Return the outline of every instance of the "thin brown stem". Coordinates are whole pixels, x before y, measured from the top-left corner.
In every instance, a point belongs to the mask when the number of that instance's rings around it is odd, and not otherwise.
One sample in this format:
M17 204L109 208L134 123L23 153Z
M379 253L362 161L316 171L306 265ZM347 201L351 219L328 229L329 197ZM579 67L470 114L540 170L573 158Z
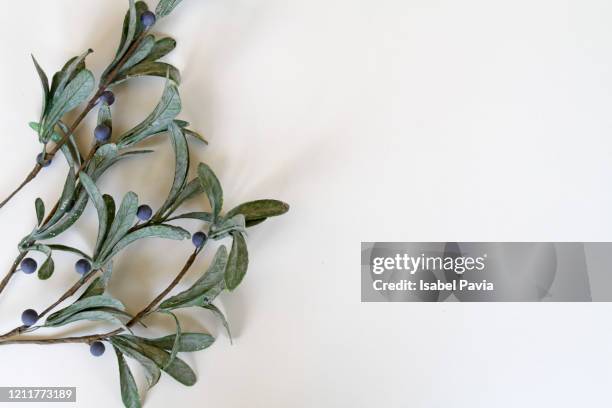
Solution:
M0 283L0 293L5 289L9 282L11 278L15 273L16 272L19 265L26 255L26 252L20 252L20 253L16 258L13 263L10 269Z

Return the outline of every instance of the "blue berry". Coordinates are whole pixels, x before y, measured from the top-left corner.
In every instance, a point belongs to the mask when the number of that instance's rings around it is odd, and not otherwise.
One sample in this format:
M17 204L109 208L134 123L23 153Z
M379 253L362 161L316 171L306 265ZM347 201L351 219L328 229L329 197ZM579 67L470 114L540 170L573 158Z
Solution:
M98 357L104 354L105 350L105 346L102 342L98 341L96 341L90 345L90 351L92 355Z
M145 28L148 28L154 25L156 21L156 16L153 12L149 11L145 11L141 16L141 21Z
M52 159L47 156L43 159L43 154L41 153L37 156L36 160L39 165L43 167L47 167L51 164L52 160Z
M76 262L75 267L76 272L81 275L84 275L91 271L91 264L88 260L84 259L81 259Z
M152 216L153 212L150 206L146 205L142 205L138 207L137 212L137 216L139 220L144 221L148 221Z
M99 101L105 103L109 106L113 105L115 101L115 97L113 92L111 91L104 91L100 96Z
M24 258L20 265L21 270L26 274L31 274L35 272L37 268L37 263L34 259L30 258Z
M22 313L21 318L23 325L29 327L35 324L38 320L38 314L35 310L31 309L27 309Z
M206 234L203 232L198 232L192 235L192 242L195 247L199 249L203 247L206 242L208 238Z
M103 124L101 124L96 127L94 131L94 135L96 140L101 143L105 143L110 139L111 135L111 128Z

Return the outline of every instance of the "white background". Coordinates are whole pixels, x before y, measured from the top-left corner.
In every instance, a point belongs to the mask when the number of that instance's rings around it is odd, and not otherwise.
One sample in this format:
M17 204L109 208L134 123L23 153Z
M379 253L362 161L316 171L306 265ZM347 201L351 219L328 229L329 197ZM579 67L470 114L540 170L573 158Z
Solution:
M429 1L289 0L185 0L173 15L155 28L180 42L169 59L183 71L183 115L212 142L207 149L193 142L194 163L203 159L216 170L224 186L228 207L249 199L275 197L292 204L290 215L264 223L250 232L251 268L238 291L219 300L237 336L233 347L215 320L196 312L181 312L186 331L207 329L220 339L209 350L184 357L198 371L199 384L187 389L165 376L146 398L147 407L462 407L609 407L612 360L611 306L607 304L360 304L360 241L487 241L608 241L612 239L612 3L603 0ZM26 123L39 118L40 88L28 53L33 52L48 73L88 47L96 49L88 64L98 75L114 54L127 1L27 0L4 5L0 20L2 47L0 113L2 120L0 192L7 194L31 167L39 147ZM119 383L113 352L95 360L85 346L0 346L0 385L78 386L78 407L120 406ZM137 244L119 258L110 291L136 312L170 281L190 251L189 243L149 241ZM171 183L172 154L165 138L148 143L158 153L117 166L102 179L101 189L118 197L130 190L138 191L141 201L160 206ZM35 224L33 199L40 195L50 207L58 196L66 168L61 158L0 213L0 265L7 270L16 253L16 244ZM19 273L0 299L2 330L16 326L23 308L43 309L75 278L72 256L58 256L56 274L47 283ZM114 112L116 132L129 128L150 111L161 94L162 80L141 79L119 88ZM96 231L95 212L89 207L82 222L63 237L67 242L90 250ZM172 329L168 317L149 322L157 335ZM81 146L88 148L93 121L91 117L80 131ZM208 263L202 259L183 286L194 280ZM89 332L72 327L61 334ZM194 232L198 223L185 223Z

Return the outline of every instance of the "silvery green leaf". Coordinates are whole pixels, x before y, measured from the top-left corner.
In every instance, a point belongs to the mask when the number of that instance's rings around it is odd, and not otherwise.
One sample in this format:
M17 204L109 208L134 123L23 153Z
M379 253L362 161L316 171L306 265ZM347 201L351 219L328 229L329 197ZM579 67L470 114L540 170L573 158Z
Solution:
M35 207L37 218L37 224L39 227L42 223L44 219L45 209L44 203L41 198L37 198L35 201Z
M182 0L160 0L156 9L156 13L160 18L169 15L174 9Z
M45 118L42 125L42 133L41 137L44 142L48 141L52 134L59 120L68 112L75 108L89 97L94 89L95 83L93 75L90 70L84 69L78 73L74 79L68 83L66 87L54 97L53 101Z
M210 230L210 237L217 240L221 239L234 232L246 233L245 218L243 214L238 214L228 219L227 218L218 223L213 225Z
M176 45L176 41L171 38L167 37L156 41L153 48L149 54L142 62L155 61L165 56L175 49Z
M124 72L141 62L150 54L156 44L154 35L146 35L142 40L136 49L136 51L132 54L122 66L120 72Z
M116 155L109 155L106 160L100 163L93 173L93 178L97 179L97 178L101 177L104 172L117 163L122 160L126 159L140 155L151 153L154 151L152 150L139 150L135 151L131 151L123 153Z
M208 145L209 144L207 140L200 134L192 130L183 128L183 130L185 134L194 138L202 142L206 145Z
M129 8L127 18L127 24L124 24L125 30L125 35L121 43L120 48L113 63L113 65L120 61L125 54L128 50L135 38L136 33L138 25L138 14L135 1L133 0L129 0Z
M114 336L110 338L111 343L122 352L129 357L139 362L145 370L145 374L147 383L149 389L156 385L161 375L161 371L154 361L153 361L140 352L140 351L130 347L132 344L121 338Z
M207 304L201 307L208 310L212 312L216 317L220 319L224 327L225 328L231 343L233 343L233 340L229 324L224 314L215 305L211 304Z
M50 90L48 77L37 61L32 54L32 59L36 69L38 75L40 79L43 91L43 100L41 113L41 117L44 116L49 97Z
M141 123L120 137L118 145L121 149L126 148L166 129L171 121L180 113L181 107L181 100L177 88L168 81L160 102L149 116Z
M202 350L207 348L213 344L215 340L214 337L208 334L183 332L181 335L178 342L178 352L193 352ZM172 350L176 341L176 335L169 335L164 337L153 339L144 339L146 343L159 348L167 350Z
M182 204L186 201L200 194L204 191L199 180L199 178L195 178L188 183L181 191L172 205L166 212L165 216L171 214Z
M173 122L171 122L169 126L170 139L175 156L175 174L172 186L168 196L165 202L160 208L154 218L159 219L164 213L174 202L184 187L186 182L187 174L189 167L189 149L184 135L180 127Z
M141 408L141 403L136 383L128 365L125 360L122 353L115 347L114 347L117 357L120 376L120 387L123 403L126 408Z
M166 313L173 317L175 322L176 328L175 340L171 349L170 358L163 368L164 370L168 368L173 362L179 350L180 339L182 334L182 331L179 320L175 314L169 311L162 311L162 313Z
M38 270L38 279L45 280L50 278L54 271L54 262L52 258L52 251L50 247L46 245L40 244L35 244L27 247L25 251L34 251L42 253L46 256L45 260L41 266Z
M104 294L108 285L108 283L112 274L113 264L111 260L104 268L102 272L102 276L97 277L88 287L79 298L79 300L94 296L99 296Z
M248 266L248 251L246 242L242 233L236 232L232 233L233 240L232 247L229 256L225 273L225 281L227 289L231 291L237 288L245 276Z
M45 327L60 327L72 323L80 321L104 321L121 327L127 331L131 331L126 325L123 320L129 321L130 317L126 312L112 308L95 308L85 310L75 313L68 317L58 322L48 323L50 322L45 323ZM90 297L83 300L84 301L94 297Z
M182 384L189 386L193 385L197 380L194 372L184 361L177 357L167 366L168 362L170 359L170 354L164 350L150 345L145 342L144 339L135 336L125 335L114 336L116 342L119 337L125 346L136 350L155 362L156 365Z
M119 153L119 150L116 144L112 143L108 143L98 148L95 153L87 167L88 173L93 174L98 173L98 169L103 167L103 164L107 163L117 157Z
M82 172L80 175L80 181L87 192L95 207L98 214L98 223L99 221L98 235L95 247L94 253L97 254L104 243L104 237L108 227L108 210L105 202L100 192L94 182L86 173Z
M220 246L215 255L207 272L202 275L190 288L176 295L169 298L161 303L159 307L160 310L170 310L185 307L192 306L197 299L203 295L207 291L224 279L224 273L228 259L227 251L224 246Z
M107 229L105 232L104 240L107 236L111 226L114 221L116 210L116 205L113 197L107 194L103 194L103 200L104 200L107 211Z
M206 194L210 203L215 220L217 219L221 211L223 204L223 192L218 179L210 167L204 163L200 163L198 167L198 177L202 189Z
M48 326L55 326L61 323L76 313L86 310L101 308L110 308L120 310L126 309L120 301L109 296L103 295L99 296L94 296L79 300L63 309L60 310L50 315L47 319L45 325Z
M179 227L167 225L153 225L138 229L124 236L103 259L95 263L97 265L103 265L123 249L134 242L141 239L154 237L166 239L179 240L183 240L188 238L191 236L189 232Z
M288 204L277 200L266 199L264 200L258 200L245 203L238 206L228 212L225 218L230 218L238 214L242 214L245 216L246 226L248 227L264 221L268 218L271 217L279 216L286 213L290 208Z
M84 192L79 195L75 203L69 211L63 217L53 224L49 223L49 227L46 227L44 230L38 231L32 234L32 238L38 240L43 240L53 238L57 236L72 226L79 218L82 214L86 206L88 199L88 195Z
M88 260L92 260L91 256L87 255L85 252L73 247L59 244L48 244L50 245L46 245L52 250L55 251L59 251L73 253L79 256Z
M212 222L213 217L211 213L209 212L189 212L191 213L186 213L175 216L167 219L167 221L170 221L180 219L189 219L200 220L206 222Z
M65 157L70 167L75 168L80 168L82 160L78 146L76 144L73 134L70 134L70 129L61 121L62 120L58 121L58 125L62 130L64 134L69 134L67 141L61 146L61 150ZM54 137L53 135L51 139L59 143L64 138L60 137L57 141L53 139L57 133L54 133Z
M168 78L176 84L180 84L181 80L180 72L177 68L170 64L162 62L150 61L144 61L127 70L122 72L112 81L112 85L116 85L132 78L144 76L154 76L164 78Z
M86 57L94 51L89 49L79 56L71 59L58 74L57 78L53 78L57 81L52 88L52 107L57 103L60 97L67 87L70 82L77 78L80 73L84 70Z
M111 226L103 247L101 251L100 256L102 259L106 257L111 250L125 235L134 224L138 207L138 196L132 192L128 192L124 197L114 220Z

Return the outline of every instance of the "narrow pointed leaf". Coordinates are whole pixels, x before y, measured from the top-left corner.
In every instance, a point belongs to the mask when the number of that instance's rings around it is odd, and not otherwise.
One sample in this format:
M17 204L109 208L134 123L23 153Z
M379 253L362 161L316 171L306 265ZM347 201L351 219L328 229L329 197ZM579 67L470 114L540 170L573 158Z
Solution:
M247 227L254 222L262 222L268 218L282 215L288 212L289 208L289 205L281 201L268 199L265 200L258 200L245 203L238 206L229 211L226 215L226 218L230 218L238 214L244 214Z
M118 348L124 354L140 363L145 370L145 374L147 383L149 389L156 385L161 375L161 370L153 361L137 350L128 346L129 343L123 339L113 336L110 340L114 347Z
M51 250L56 251L68 252L76 254L83 258L90 260L91 260L91 256L88 255L84 252L76 248L64 245L56 244L50 244L48 245L47 245Z
M220 183L218 179L210 167L204 163L200 163L198 167L198 177L203 190L206 194L210 203L215 220L217 219L221 211L223 204L223 192Z
M173 122L171 122L169 126L170 139L175 155L175 174L172 186L169 194L165 202L161 207L156 216L156 219L168 209L173 203L185 185L189 166L189 150L186 139L180 127Z
M136 50L127 61L123 64L121 68L121 72L125 71L136 65L142 61L150 54L154 47L156 42L154 35L146 35L142 40L138 46Z
M178 215L168 219L167 221L170 221L180 219L191 219L198 220L206 222L212 222L213 218L213 215L209 212L192 212L190 213L186 213Z
M233 241L225 273L225 280L227 289L231 291L237 288L245 276L248 266L248 251L246 242L242 234L238 232L232 233Z
M117 356L120 378L120 387L123 403L126 408L141 408L141 403L136 383L128 365L125 360L122 353L116 348L114 348Z
M46 325L55 325L62 322L71 316L79 312L90 309L101 308L111 308L121 310L126 309L120 301L109 296L102 295L100 296L94 296L79 300L63 309L60 310L50 315L46 321Z
M175 340L171 349L170 358L166 363L163 368L164 370L168 368L174 361L179 350L180 340L182 334L182 330L178 319L174 313L167 311L162 312L168 314L173 317L175 322L176 328Z
M107 230L108 216L108 210L105 202L100 192L92 179L85 173L80 173L80 179L81 183L87 192L97 211L99 226L97 239L94 253L98 253L104 241L104 236Z
M132 67L121 73L113 80L112 85L116 85L132 78L147 76L152 76L164 78L168 78L176 84L179 85L181 82L181 78L180 71L172 65L167 63L154 61L144 61L139 64Z
M100 254L103 259L110 251L119 240L124 237L127 232L134 224L138 207L138 196L132 192L128 192L124 197L115 218L110 227L110 229Z
M182 0L160 0L156 9L156 14L160 17L164 17L170 14L174 9Z
M41 198L37 198L35 201L35 206L37 218L37 224L39 227L42 223L44 219L45 209L44 203Z
M165 56L175 49L176 45L176 41L171 38L167 37L156 41L154 47L144 60L143 62L148 61L155 61Z
M48 77L37 61L32 54L32 59L36 69L38 75L40 79L43 92L43 100L41 113L41 117L44 116L46 109L48 103L50 90Z
M229 324L225 316L220 309L218 309L215 305L211 304L208 304L201 307L212 312L216 317L220 319L227 333L230 340L230 343L233 343L233 340Z
M213 344L215 340L214 337L208 334L183 332L178 341L178 352L193 352L202 350L207 348ZM176 341L176 335L169 335L164 337L153 339L146 339L145 342L153 346L167 350L172 350Z

